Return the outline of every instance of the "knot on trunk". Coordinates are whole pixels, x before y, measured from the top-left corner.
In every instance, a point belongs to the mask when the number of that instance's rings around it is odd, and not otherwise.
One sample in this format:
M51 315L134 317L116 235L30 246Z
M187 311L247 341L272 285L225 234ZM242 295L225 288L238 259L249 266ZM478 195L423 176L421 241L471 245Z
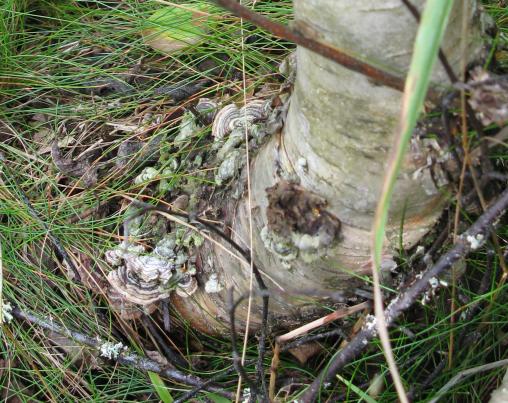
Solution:
M338 237L341 224L339 219L326 210L327 203L325 199L311 192L292 182L283 180L266 190L269 204L266 211L268 222L267 228L273 235L280 241L285 240L286 246L304 253L314 253L331 245Z

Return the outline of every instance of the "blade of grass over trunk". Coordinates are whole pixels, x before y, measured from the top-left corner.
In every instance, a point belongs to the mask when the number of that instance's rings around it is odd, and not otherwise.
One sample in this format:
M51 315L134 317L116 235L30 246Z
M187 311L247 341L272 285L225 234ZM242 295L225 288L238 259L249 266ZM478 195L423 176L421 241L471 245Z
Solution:
M432 69L435 63L453 1L429 0L426 4L416 37L413 55L405 85L399 126L392 149L382 189L382 193L377 206L373 228L372 251L375 311L378 330L386 359L388 363L399 397L402 402L408 402L405 392L392 351L385 319L383 313L383 306L379 275L385 236L385 230L391 198L393 194L395 183L403 161L414 128L423 106L430 80Z

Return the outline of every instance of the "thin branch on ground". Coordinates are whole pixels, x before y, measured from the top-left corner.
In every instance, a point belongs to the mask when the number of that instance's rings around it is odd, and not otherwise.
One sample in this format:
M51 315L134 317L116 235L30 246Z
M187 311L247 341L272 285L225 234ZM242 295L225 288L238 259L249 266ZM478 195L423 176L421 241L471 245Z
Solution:
M505 213L508 206L508 190L505 190L493 204L478 219L467 231L460 236L452 248L440 258L434 266L422 273L412 285L405 287L405 291L391 301L384 313L388 325L392 325L399 316L411 306L423 292L429 288L429 283L432 278L436 277L445 270L450 268L453 264L473 250L472 246L478 247L492 229L495 222ZM300 400L304 403L309 403L315 401L323 383L331 382L339 371L348 363L360 354L377 334L376 327L369 322L353 339L344 349L337 354L307 389Z
M117 364L130 366L144 372L151 371L174 381L188 385L197 387L201 387L208 391L216 393L229 399L234 398L233 394L216 385L208 385L204 386L205 382L195 375L187 374L175 369L164 368L158 363L145 357L123 351L119 351L117 357L112 358ZM13 307L12 314L16 319L27 322L71 339L80 344L85 345L99 352L105 343L104 341L84 334L67 328L56 323L51 319L45 319L17 307Z
M289 350L300 346L301 345L310 343L315 341L324 339L335 336L339 336L343 338L343 339L347 339L347 336L344 331L340 328L336 328L336 329L321 333L315 334L306 335L301 338L290 343L285 344L280 350L281 352L285 352Z
M436 379L446 366L448 358L444 357L431 373L421 384L412 386L407 397L413 401L418 398L428 385L429 386ZM494 274L494 269L493 264L495 253L492 249L487 250L487 265L476 294L478 295L482 295L486 293L492 280ZM462 323L467 323L471 321L478 312L481 305L481 301L477 301L469 305L468 309L465 311L465 315L461 320ZM464 328L457 336L457 350L461 350L465 342L470 331L468 328Z

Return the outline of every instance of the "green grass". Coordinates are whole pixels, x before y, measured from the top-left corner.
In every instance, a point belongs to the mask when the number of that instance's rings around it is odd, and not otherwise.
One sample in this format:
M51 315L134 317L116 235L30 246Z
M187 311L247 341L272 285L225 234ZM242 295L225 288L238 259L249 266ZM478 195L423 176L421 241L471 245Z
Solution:
M240 90L237 74L242 65L240 47L239 22L232 18L224 20L201 42L182 52L169 55L158 53L145 45L140 34L149 16L162 5L153 1L38 1L4 0L0 6L0 167L0 232L3 255L3 294L5 300L93 336L122 341L136 351L151 343L140 323L123 323L111 312L103 296L65 279L66 267L54 253L45 229L29 212L21 197L24 192L45 224L77 262L92 259L98 272L106 273L108 269L102 258L106 250L115 244L121 220L119 195L126 194L133 196L144 193L144 186L132 185L133 171L116 172L87 190L59 178L48 153L39 151L50 143L44 124L33 117L45 115L53 132L68 123L84 123L84 129L73 127L67 134L76 138L77 155L96 143L102 130L112 131L108 122L124 119L135 124L144 116L167 113L172 107L161 97L153 97L153 90L164 85L193 81L210 76L211 71L199 70L200 63L210 57L224 73L213 89L218 94L239 94ZM449 294L444 289L429 306L414 308L398 323L415 334L411 337L396 328L391 331L394 352L406 389L422 382L445 356L450 333L472 338L456 351L451 369L445 369L425 391L420 400L430 397L458 371L506 357L508 303L505 288L492 281L487 291L478 296L475 292L486 266L486 257L481 251L468 259L468 274L458 286L457 295L467 298L457 304L460 308L479 301L484 309L471 320L450 325ZM159 381L131 368L101 364L94 368L88 355L66 355L51 343L53 336L36 328L14 321L3 327L0 355L0 399L17 397L22 401L36 400L65 401L130 401L162 399ZM173 325L182 329L171 337L186 357L203 360L207 364L196 369L195 374L207 379L232 366L229 342L201 334L176 316ZM376 372L384 376L385 388L375 400L382 402L396 401L396 397L379 345L374 343L363 356L346 367L340 376L344 379L322 393L335 392L343 395L345 401L358 401L360 392ZM245 66L249 89L272 81L279 62L292 47L286 43L277 41L247 24L249 35L258 35L257 42L246 45ZM293 378L295 384L308 384L338 349L335 339L323 343L323 352L304 367L288 354L282 354L279 377ZM96 80L119 77L130 70L142 58L150 72L134 81L135 93L95 97L85 94L84 89ZM457 386L445 397L446 401L478 401L484 398L502 373L502 369L473 376ZM258 1L255 9L281 21L291 18L290 1ZM499 41L507 43L508 11L492 5L487 8L501 25ZM198 169L193 172L180 171L168 178L175 186L184 185L189 180L201 181L205 178ZM110 206L103 214L73 222L75 216L100 201ZM205 131L178 153L183 160L191 152L208 147ZM101 151L102 155L114 152L123 138L114 134L105 138ZM153 132L164 136L168 143L164 146L168 153L176 130L169 124ZM171 398L178 398L187 387L166 382ZM254 339L247 351L247 360L257 357L257 347ZM226 387L234 391L236 377L233 373L224 380ZM288 389L289 402L303 385ZM495 160L502 164L507 155L501 149ZM501 239L508 238L507 226L498 229ZM254 373L254 365L248 365L247 372ZM265 368L271 365L267 356Z
M149 16L163 5L153 2L126 1L119 4L110 2L22 1L6 1L0 7L0 120L10 127L0 149L5 165L2 174L0 202L0 233L4 254L4 300L55 319L58 323L94 336L117 340L111 329L120 329L130 347L135 350L146 344L143 331L135 328L127 331L107 308L104 298L65 279L62 274L66 269L54 254L45 230L28 212L20 197L22 190L52 233L72 255L79 258L88 257L97 263L97 271L108 272L102 258L104 251L115 243L121 215L113 210L99 218L85 219L69 225L69 219L102 201L118 207L118 194L140 194L144 187L131 185L133 172L122 172L90 189L74 189L67 183L58 180L49 153L40 153L41 148L50 144L49 133L41 133L42 124L32 119L35 114L44 114L55 132L65 122L85 123L85 130L76 129L67 134L77 137L80 152L97 140L97 131L108 129L107 122L124 118L144 116L135 110L151 96L155 113L163 114L170 108L161 97L153 97L153 89L165 85L192 81L210 75L206 69L198 73L198 66L206 59L213 60L228 78L214 88L220 94L226 91L237 91L238 79L231 76L241 67L239 24L235 19L226 19L200 43L183 52L167 55L156 52L144 44L141 33ZM1 397L17 397L22 400L76 400L111 401L158 400L156 389L159 385L140 372L129 368L102 365L97 369L76 365L52 346L50 335L13 321L3 332L0 371ZM246 73L251 87L270 80L290 46L279 41L275 41L253 27L248 27L250 35L259 36L256 44L246 45ZM199 342L207 349L199 357L211 364L197 372L205 378L231 366L230 349L224 342L204 337L183 323L185 333L177 343L185 354L196 356L189 344ZM133 95L93 98L82 91L91 82L127 72L142 58L151 72L141 79ZM274 18L284 21L292 14L287 1L257 7ZM123 138L113 136L102 150L104 154L116 149ZM167 178L176 185L190 176L186 171ZM175 129L164 128L154 133L163 135L170 143ZM196 139L189 148L181 150L182 159L192 148L207 147ZM182 386L172 385L171 397L177 398ZM192 176L200 180L199 171ZM254 347L249 354L255 356Z

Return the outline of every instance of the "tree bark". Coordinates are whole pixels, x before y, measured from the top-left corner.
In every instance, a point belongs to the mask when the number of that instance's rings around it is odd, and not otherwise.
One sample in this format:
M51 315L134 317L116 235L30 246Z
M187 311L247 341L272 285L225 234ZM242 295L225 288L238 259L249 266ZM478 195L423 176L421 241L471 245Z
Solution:
M374 84L366 77L346 69L300 46L297 50L297 70L296 81L285 126L280 136L274 135L251 162L251 205L254 260L264 274L265 283L271 291L270 312L272 323L282 327L291 326L309 317L318 310L318 303L328 302L319 297L301 297L302 290L321 292L348 291L361 281L358 276L370 274L370 231L390 148L399 118L402 94L390 88ZM294 0L295 20L322 40L383 68L403 75L408 69L418 23L400 0L371 1L367 0ZM414 245L433 227L447 201L447 187L444 181L436 184L431 175L429 141L414 137L396 186L388 220L384 270L388 270L401 238L406 249ZM197 326L203 330L221 332L227 321L226 289L233 287L237 296L249 290L249 268L216 246L207 243L201 254L202 270L200 281L201 286L215 273L223 290L208 294L203 287L191 298L174 300L177 308ZM291 222L281 230L287 217L273 217L273 188L271 206L266 189L278 183L286 186L284 195L302 192L306 198L300 207L301 220L314 217L315 221L310 229L300 222ZM463 2L455 2L442 48L455 72L459 74ZM466 1L469 29L467 48L468 62L479 59L482 48L480 16L476 1ZM232 225L234 240L248 248L249 230L249 202L246 195L239 203L232 203L229 208L235 218ZM445 89L449 81L442 67L436 66L433 76L433 85ZM260 308L256 303L253 308L252 329L260 322ZM238 310L239 321L245 321L247 307L243 303ZM338 232L328 229L338 219L341 224ZM326 207L311 202L317 197L326 201ZM415 1L418 8L423 9L423 1ZM437 168L433 177L442 178Z

